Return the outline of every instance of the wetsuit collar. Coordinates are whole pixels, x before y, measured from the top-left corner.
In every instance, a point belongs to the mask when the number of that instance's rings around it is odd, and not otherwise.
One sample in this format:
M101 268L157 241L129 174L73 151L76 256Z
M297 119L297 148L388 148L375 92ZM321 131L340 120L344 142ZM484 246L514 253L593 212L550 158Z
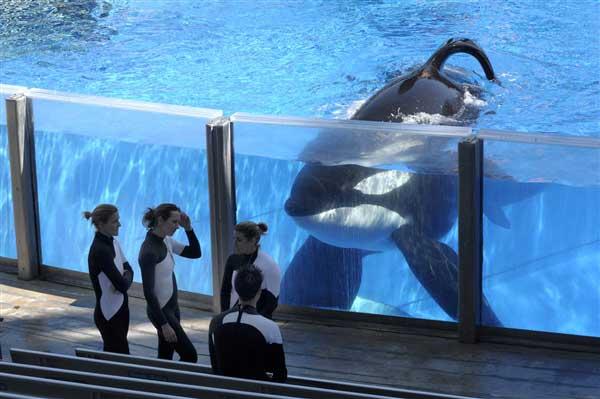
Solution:
M159 243L164 241L164 238L162 238L153 233L152 230L148 230L147 234L146 235L146 239Z
M104 242L112 245L113 241L114 240L112 236L108 236L99 232L100 231L96 231L95 235L95 239L97 239Z
M255 307L248 305L242 305L238 304L238 312L237 323L240 323L243 312L244 313L255 315L259 314Z

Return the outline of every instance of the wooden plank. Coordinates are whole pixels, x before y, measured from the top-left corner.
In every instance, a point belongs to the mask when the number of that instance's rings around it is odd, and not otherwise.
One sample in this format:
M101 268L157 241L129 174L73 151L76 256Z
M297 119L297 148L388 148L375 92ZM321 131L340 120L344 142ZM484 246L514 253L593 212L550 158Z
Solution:
M512 345L485 342L477 345L462 345L454 339L438 337L423 331L361 323L312 323L306 319L295 320L291 318L280 324L283 337L289 373L295 376L391 386L402 389L427 390L459 395L504 398L540 397L549 398L589 399L600 390L600 359L596 353L541 348L525 341ZM25 282L17 279L15 274L0 274L0 305L6 322L0 324L5 357L9 359L8 348L17 346L61 353L71 353L76 345L96 349L101 348L101 340L93 322L93 308L74 306L76 302L94 297L89 290L36 280ZM132 354L156 357L156 332L147 319L145 301L132 297L130 303L131 319L129 339ZM182 307L182 322L203 363L208 363L207 330L212 313Z
M320 399L324 398L333 399L386 399L386 397L301 386L297 385L258 381L214 375L196 373L114 362L41 352L16 349L10 349L11 359L15 362L24 364L37 365L45 367L59 368L96 373L114 375L192 385L235 390L305 398Z
M31 100L21 94L6 98L7 125L8 131L8 144L11 173L13 203L19 278L29 280L36 278L39 273L39 266L41 262L41 252L39 230L39 216L37 201L37 186L33 120Z
M442 395L429 392L394 388L381 386L361 384L345 383L341 381L335 381L322 379L301 377L288 375L287 383L291 384L343 391L362 393L397 398L415 399L438 398L459 398L458 396ZM186 371L205 374L212 374L212 369L210 365L194 364L152 358L127 355L91 350L80 348L76 348L76 356L111 361L122 363L143 365L168 369Z
M47 399L41 396L36 396L22 395L14 393L6 392L1 392L0 390L0 399Z
M0 373L0 379L3 388L7 391L25 395L42 396L43 398L62 399L88 399L93 397L95 399L112 399L116 398L125 399L182 399L182 397L162 394L147 393L108 387L47 379L17 375L5 373Z
M0 362L0 373L5 373L17 375L79 383L143 392L173 396L206 399L288 399L288 396L260 394L256 392L250 393L232 390L179 384L118 376L59 369L37 366L12 363Z

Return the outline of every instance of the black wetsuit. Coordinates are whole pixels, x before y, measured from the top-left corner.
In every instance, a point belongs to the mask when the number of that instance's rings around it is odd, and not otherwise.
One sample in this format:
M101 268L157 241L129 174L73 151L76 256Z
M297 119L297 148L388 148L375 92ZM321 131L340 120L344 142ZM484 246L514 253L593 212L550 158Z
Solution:
M97 231L89 251L88 260L89 273L96 297L96 304L94 314L94 321L101 334L104 344L103 351L129 354L127 336L129 325L129 312L127 291L132 284L133 272L124 255L117 240L116 240ZM124 270L129 272L124 274Z
M239 305L214 317L211 321L209 328L209 351L213 373L233 377L247 378L280 382L285 382L287 374L281 334L279 328L276 323L260 315L255 308L248 306L240 307ZM273 373L271 377L266 373Z
M239 297L233 286L233 283L237 272L241 267L253 265L259 269L263 275L262 291L257 305L257 309L260 314L272 320L273 311L277 308L279 295L281 278L279 266L275 262L269 255L259 249L259 250L249 255L233 254L228 257L222 282L220 298L222 312L226 311L232 306L237 305Z
M197 359L197 352L181 326L180 321L180 312L178 304L176 279L173 271L174 265L173 253L188 258L195 259L201 256L200 245L194 232L191 230L186 232L189 242L187 246L169 237L161 238L149 231L140 249L139 260L142 276L144 294L147 301L147 314L150 320L157 330L158 334L158 358L171 360L175 350L179 355L181 360L195 363ZM172 327L177 337L177 342L173 344L166 341L162 333L162 326L167 323Z

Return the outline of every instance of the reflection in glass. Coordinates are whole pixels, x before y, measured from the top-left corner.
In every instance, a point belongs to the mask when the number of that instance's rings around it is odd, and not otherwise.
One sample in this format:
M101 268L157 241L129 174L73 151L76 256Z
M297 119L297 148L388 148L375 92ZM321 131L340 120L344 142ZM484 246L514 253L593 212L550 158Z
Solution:
M512 155L508 168L513 180L486 180L484 184L484 198L509 199L502 207L490 212L493 202L484 202L484 212L496 216L484 219L484 273L483 290L505 327L582 335L600 336L600 206L600 150L596 148L581 148L551 145L496 142L490 140L485 143L485 161L500 162L506 161L506 146L510 147Z
M142 281L137 260L139 249L145 235L145 229L141 223L142 215L146 207L155 206L162 202L174 202L189 214L202 247L202 259L196 260L178 259L176 271L179 289L207 294L212 293L208 191L205 150L138 144L67 134L59 134L36 131L36 153L43 264L87 272L87 252L94 233L93 227L80 216L82 211L91 209L99 203L112 203L118 205L122 225L119 240L127 257L135 272L135 281ZM177 232L175 238L183 242L187 242L183 232Z

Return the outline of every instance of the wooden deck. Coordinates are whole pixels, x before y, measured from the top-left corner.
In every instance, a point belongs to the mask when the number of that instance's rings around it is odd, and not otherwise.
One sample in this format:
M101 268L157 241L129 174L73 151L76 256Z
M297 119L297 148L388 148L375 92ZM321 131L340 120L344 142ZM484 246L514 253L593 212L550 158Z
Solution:
M351 323L347 321L316 322L303 318L279 317L275 314L283 335L289 374L376 384L486 398L575 398L600 399L600 354L592 353L545 349L514 345L482 343L475 345L460 344L452 334L377 324ZM9 359L9 348L14 347L70 354L78 347L101 349L100 336L93 323L93 292L88 289L37 280L27 282L18 280L15 274L0 272L0 314L5 319L0 325L3 359ZM157 343L155 330L147 319L144 300L130 297L131 321L129 339L132 355L155 356ZM207 329L212 314L195 309L182 307L183 324L198 351L200 363L208 364Z

